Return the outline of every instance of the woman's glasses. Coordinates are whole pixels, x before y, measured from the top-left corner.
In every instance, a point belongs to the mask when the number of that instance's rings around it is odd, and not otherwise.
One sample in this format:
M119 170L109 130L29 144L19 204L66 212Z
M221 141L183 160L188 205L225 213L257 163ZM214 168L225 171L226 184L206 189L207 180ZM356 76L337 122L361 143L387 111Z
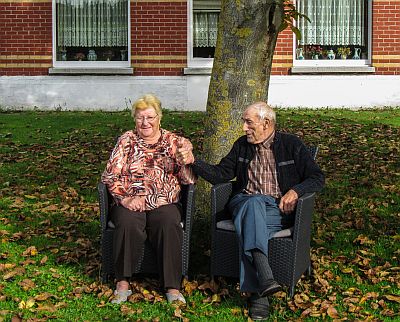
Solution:
M154 115L156 116L149 116L135 117L135 120L139 123L145 123L143 122L147 120L150 123L154 122L157 119L158 115Z

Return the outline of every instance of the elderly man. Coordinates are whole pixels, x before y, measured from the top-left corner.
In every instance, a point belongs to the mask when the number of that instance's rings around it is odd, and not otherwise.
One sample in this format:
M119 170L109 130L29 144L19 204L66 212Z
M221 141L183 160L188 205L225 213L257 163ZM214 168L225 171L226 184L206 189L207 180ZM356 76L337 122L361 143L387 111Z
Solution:
M240 286L242 291L251 293L249 300L250 317L254 320L260 320L268 317L269 304L268 297L282 288L274 279L268 260L268 241L276 232L293 224L294 220L294 210L299 197L306 193L320 191L324 184L324 176L321 170L315 162L303 142L296 136L282 132L276 131L276 116L274 110L263 102L257 102L247 107L243 114L243 129L245 134L236 141L228 154L216 165L211 165L200 160L194 158L190 147L181 147L178 152L178 160L183 163L192 165L194 172L213 184L226 182L236 178L231 199L228 204L243 251L240 273Z

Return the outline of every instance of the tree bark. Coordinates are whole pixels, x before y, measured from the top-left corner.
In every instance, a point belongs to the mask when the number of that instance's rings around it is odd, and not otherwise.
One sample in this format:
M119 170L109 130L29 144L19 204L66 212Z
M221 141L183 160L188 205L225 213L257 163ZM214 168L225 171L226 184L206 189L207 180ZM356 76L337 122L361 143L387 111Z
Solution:
M222 0L218 31L218 36L209 90L207 106L207 115L205 127L204 157L211 163L216 163L228 152L234 142L242 132L241 116L245 107L257 101L267 101L269 81L273 55L277 39L279 27L284 17L283 0Z

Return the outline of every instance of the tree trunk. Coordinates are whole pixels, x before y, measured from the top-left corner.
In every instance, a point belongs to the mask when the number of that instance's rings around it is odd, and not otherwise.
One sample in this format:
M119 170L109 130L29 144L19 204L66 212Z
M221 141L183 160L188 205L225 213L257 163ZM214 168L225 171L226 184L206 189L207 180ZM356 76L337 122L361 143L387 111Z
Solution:
M222 0L218 31L218 37L208 96L205 134L204 151L206 160L212 163L218 162L229 150L234 142L242 132L241 116L245 107L257 101L267 101L269 80L271 71L272 60L280 25L284 16L283 5L283 0Z

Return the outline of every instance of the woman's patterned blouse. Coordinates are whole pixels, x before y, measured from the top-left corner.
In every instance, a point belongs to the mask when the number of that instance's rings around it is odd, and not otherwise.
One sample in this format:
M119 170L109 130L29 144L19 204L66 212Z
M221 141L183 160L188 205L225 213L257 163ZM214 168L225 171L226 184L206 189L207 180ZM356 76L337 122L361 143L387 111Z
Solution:
M143 139L137 135L136 131L129 131L123 134L118 140L104 171L102 175L102 182L107 186L118 205L123 198L137 196L145 196L146 204L146 210L154 209L164 205L178 202L180 195L180 184L190 184L195 182L196 178L190 166L183 166L179 165L176 159L176 151L178 143L182 138L171 132L161 129L161 136L157 143L150 145L145 143Z

